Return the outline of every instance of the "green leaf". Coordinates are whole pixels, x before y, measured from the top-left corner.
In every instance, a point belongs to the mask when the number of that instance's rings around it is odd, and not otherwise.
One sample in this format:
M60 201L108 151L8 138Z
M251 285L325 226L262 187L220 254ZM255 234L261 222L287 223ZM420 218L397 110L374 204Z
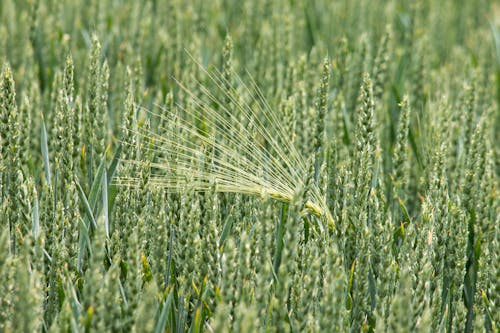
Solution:
M185 327L186 317L185 313L184 304L185 300L183 296L180 296L178 302L177 301L178 307L175 332L180 333L184 333L185 331Z
M32 214L32 235L34 239L37 239L39 234L40 219L39 218L39 204L38 197L35 197L33 205Z
M405 220L404 222L411 222L411 218L410 217L407 209L401 198L398 197L398 202L402 212L403 216Z
M41 137L41 150L44 167L46 180L50 188L52 188L50 167L49 156L47 138L47 133L44 120L42 118Z
M98 203L100 198L99 199L100 190L102 189L103 175L105 171L105 158L102 158L101 162L99 166L96 174L94 179L92 183L91 189L88 198L88 202L90 207L95 215L98 215L97 206Z
M193 333L197 333L201 332L202 318L202 313L201 315L202 309L202 308L200 305L196 310L194 320L193 318L193 323L191 331Z
M84 256L85 252L88 249L91 253L90 240L89 235L88 228L85 222L80 217L79 221L80 227L79 236L78 251L77 264L77 268L81 275L83 272L83 268L82 270Z
M64 291L65 297L68 301L71 308L72 313L71 324L72 332L79 333L78 325L82 308L82 307L78 299L76 291L73 284L71 283L71 279L68 272L66 270L64 277Z
M491 307L489 300L485 291L483 290L481 290L481 296L484 303L485 308L488 318L492 323L494 322L494 318L492 314Z
M172 308L173 300L172 292L169 292L169 293L162 307L162 310L159 317L155 327L154 329L154 333L164 333L168 318Z
M230 214L227 218L222 231L219 241L220 246L223 246L229 234L232 227L233 222L233 218Z
M111 183L113 177L117 168L120 158L121 153L123 149L123 145L119 145L114 155L111 163L108 169L107 174L107 183Z
M76 185L79 191L79 195L80 199L83 202L87 218L92 224L94 228L97 228L97 224L95 220L93 212L85 194L82 188L78 182L76 182Z
M352 309L353 303L352 297L351 297L354 279L355 269L357 261L357 259L355 259L352 264L350 269L349 274L347 290L346 308L348 311Z
M106 170L104 170L102 180L102 203L103 217L105 228L106 237L109 239L110 235L109 214L108 207L108 186L107 175Z

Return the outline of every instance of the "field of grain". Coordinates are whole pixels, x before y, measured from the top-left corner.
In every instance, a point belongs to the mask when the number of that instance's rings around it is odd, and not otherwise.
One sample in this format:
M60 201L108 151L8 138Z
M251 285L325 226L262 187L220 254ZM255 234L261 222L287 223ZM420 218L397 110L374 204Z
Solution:
M323 0L143 0L0 0L0 332L499 332L500 323L500 6L495 0L417 0L413 1Z

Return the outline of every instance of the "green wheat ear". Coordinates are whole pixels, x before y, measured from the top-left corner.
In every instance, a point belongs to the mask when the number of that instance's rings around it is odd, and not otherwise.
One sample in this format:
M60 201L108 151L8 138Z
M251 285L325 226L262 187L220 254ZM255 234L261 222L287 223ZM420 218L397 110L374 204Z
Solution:
M303 202L304 214L309 213L326 221L331 228L335 225L324 198L316 184L305 184L308 173L308 163L288 139L289 135L279 115L266 101L254 80L249 74L250 85L246 85L239 76L233 75L240 89L236 90L217 69L210 71L198 64L215 88L211 91L207 86L197 81L196 93L179 82L176 83L188 97L188 105L177 104L177 113L161 114L146 110L153 118L158 118L159 128L155 131L150 129L142 130L129 129L141 140L151 142L148 148L157 158L152 162L148 162L152 169L152 174L148 184L162 187L169 192L177 192L189 185L196 191L208 191L215 182L217 192L236 193L268 197L284 202L291 202L295 196L304 186L308 187L308 198ZM141 179L134 177L121 177L116 180L119 185L137 186ZM125 163L143 166L145 162L137 160L127 160ZM125 141L124 145L134 145Z

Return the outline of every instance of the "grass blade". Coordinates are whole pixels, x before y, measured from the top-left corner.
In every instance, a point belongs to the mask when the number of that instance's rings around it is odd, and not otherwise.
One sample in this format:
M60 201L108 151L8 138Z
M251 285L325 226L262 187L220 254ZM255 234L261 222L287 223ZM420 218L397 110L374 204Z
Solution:
M95 220L93 212L85 194L82 188L79 183L76 183L77 188L78 188L80 200L83 202L87 218L91 223L94 228L97 228L97 224Z
M41 135L41 150L44 167L46 181L50 188L52 188L51 181L51 177L50 164L49 157L47 133L45 123L45 122L42 118Z
M102 202L103 216L105 228L106 237L109 239L110 235L109 214L108 207L108 189L107 174L105 169L104 168L102 179Z

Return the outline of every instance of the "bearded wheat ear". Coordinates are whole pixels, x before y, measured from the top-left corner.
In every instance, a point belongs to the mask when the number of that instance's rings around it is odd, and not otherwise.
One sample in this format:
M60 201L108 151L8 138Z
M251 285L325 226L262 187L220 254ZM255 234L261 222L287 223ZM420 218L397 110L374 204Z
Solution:
M215 69L211 72L198 64L202 71L216 88L213 94L202 82L196 81L197 87L202 96L198 96L180 82L176 83L188 96L190 105L176 105L182 115L160 114L145 110L153 118L158 118L160 124L158 133L151 129L139 130L130 129L137 137L151 143L146 147L141 148L150 151L157 159L148 163L153 170L149 184L162 187L168 192L178 192L188 184L196 191L208 191L215 181L217 192L228 192L259 196L267 196L283 202L292 202L294 196L305 184L305 180L308 175L308 166L305 160L290 141L278 114L266 101L256 83L250 75L250 86L246 85L240 77L235 75L236 82L242 90L238 91L230 85L222 74ZM308 197L303 204L304 213L309 213L323 219L333 228L334 223L323 196L316 184L307 184ZM116 180L119 185L135 186L139 185L139 178L121 177ZM245 97L252 97L252 104L244 102L242 98L238 97L238 92ZM143 166L144 162L136 160L128 160L123 162ZM133 145L125 141L124 145Z

